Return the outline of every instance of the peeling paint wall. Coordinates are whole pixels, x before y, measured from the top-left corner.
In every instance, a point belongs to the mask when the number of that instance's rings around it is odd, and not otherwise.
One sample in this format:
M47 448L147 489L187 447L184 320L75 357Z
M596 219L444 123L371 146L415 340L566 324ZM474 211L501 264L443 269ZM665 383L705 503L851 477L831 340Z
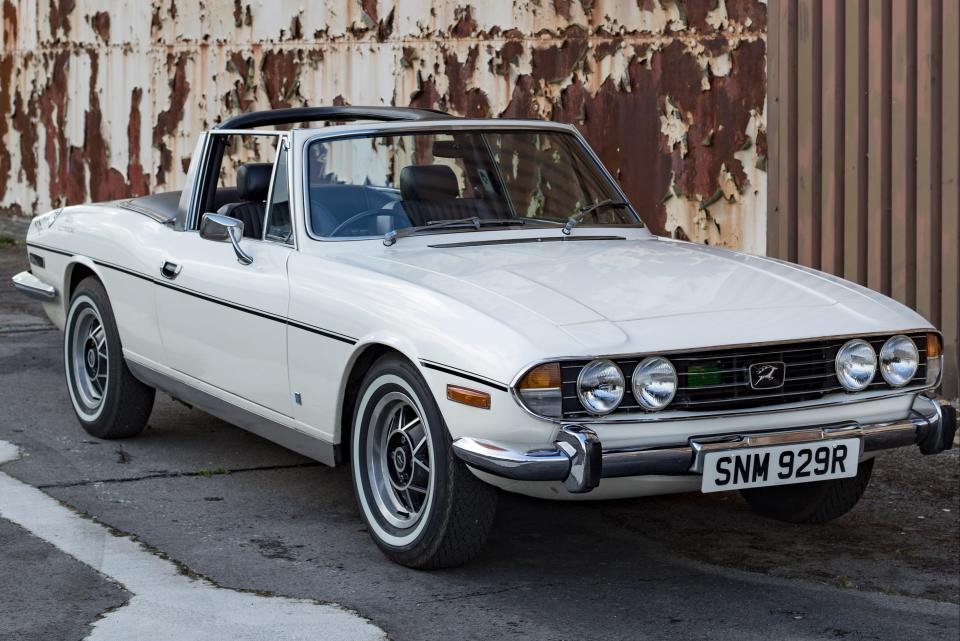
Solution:
M308 3L285 0L1 0L3 29L0 65L0 213L26 216L59 205L174 189L181 185L197 133L238 112L274 107L330 104L431 106L469 117L534 117L576 123L649 223L657 232L764 253L766 238L766 5L760 0L480 0L431 3L425 0L316 0Z

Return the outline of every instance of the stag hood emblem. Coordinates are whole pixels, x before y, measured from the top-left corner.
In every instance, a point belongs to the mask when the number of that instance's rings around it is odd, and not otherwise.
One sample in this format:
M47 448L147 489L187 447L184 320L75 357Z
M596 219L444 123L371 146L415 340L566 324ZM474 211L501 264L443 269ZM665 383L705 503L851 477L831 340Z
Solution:
M782 387L785 381L785 365L782 361L774 362L755 363L749 366L749 380L751 388L758 390L771 389Z

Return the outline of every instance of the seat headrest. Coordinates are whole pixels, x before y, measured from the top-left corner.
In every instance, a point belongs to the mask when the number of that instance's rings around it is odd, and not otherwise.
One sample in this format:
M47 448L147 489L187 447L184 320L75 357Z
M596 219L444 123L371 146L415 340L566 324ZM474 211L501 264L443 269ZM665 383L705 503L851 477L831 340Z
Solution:
M451 168L445 165L413 165L402 168L400 175L400 188L402 199L406 201L426 201L455 199L459 197L459 186L456 176Z
M244 201L261 202L265 201L268 195L273 163L245 163L239 167L236 178L237 184L237 196Z

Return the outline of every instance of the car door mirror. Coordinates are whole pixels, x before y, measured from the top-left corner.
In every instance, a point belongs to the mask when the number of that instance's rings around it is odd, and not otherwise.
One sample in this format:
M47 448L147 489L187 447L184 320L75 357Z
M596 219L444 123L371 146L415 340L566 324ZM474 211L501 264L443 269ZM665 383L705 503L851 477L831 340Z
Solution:
M243 222L233 218L213 213L205 213L202 218L199 231L201 238L217 242L230 242L234 249L237 259L241 264L248 265L253 262L253 258L239 245L243 235Z

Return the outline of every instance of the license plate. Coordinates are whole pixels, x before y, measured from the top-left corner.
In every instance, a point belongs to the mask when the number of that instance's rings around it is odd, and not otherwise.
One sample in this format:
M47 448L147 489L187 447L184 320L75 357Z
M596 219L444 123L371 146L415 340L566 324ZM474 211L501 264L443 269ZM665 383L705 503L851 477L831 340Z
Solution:
M704 455L701 491L705 493L778 485L794 484L856 476L860 445L859 439L851 438L817 442L710 452Z

